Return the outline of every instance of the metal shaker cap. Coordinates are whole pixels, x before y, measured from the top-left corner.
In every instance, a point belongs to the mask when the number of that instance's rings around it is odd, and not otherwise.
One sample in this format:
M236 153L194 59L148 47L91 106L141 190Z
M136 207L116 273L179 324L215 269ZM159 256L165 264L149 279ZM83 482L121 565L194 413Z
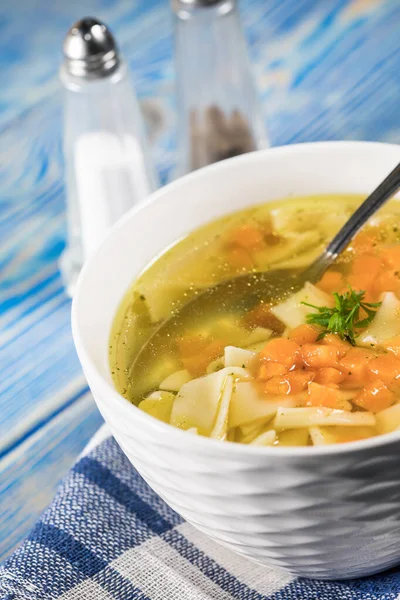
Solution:
M206 7L213 6L219 4L224 0L172 0L172 6L174 10L179 10L177 9L188 7L186 8Z
M219 17L231 13L235 8L236 4L236 0L171 0L171 5L173 10L177 16L184 20L188 19L192 11L199 9L216 8Z
M71 28L67 34L63 44L64 56L64 67L66 72L71 75L88 79L95 79L109 76L116 70L120 62L117 45L111 33L104 23L94 18L88 17L75 23Z

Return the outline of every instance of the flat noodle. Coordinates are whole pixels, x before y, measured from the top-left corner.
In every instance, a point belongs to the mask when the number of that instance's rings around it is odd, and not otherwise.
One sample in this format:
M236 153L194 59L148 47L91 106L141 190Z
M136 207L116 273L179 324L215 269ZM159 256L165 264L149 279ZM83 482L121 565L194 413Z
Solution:
M324 244L319 244L310 250L304 253L301 253L291 258L286 259L279 262L279 269L288 269L305 268L311 264L321 253L324 248Z
M250 441L250 445L261 446L269 446L273 445L274 442L276 437L276 431L274 430L270 430L261 434L257 437L251 442Z
M245 343L246 349L256 344L261 344L261 343L265 344L272 335L273 334L272 330L264 327L257 327L252 330L248 337L246 338Z
M270 310L274 315L288 327L293 328L306 323L306 315L312 312L316 312L315 309L309 307L303 304L305 302L317 306L332 306L334 303L333 297L318 288L312 284L307 282L299 292L291 296L286 300L275 306Z
M175 372L167 377L160 383L159 388L162 390L178 392L184 384L189 382L192 378L189 372L185 369Z
M360 440L373 437L377 434L376 428L360 426L352 428L340 426L322 427L315 426L310 428L309 431L313 445L326 445L349 442Z
M162 421L169 423L175 397L173 393L166 391L156 391L151 394L139 404L139 408L145 412Z
M386 433L390 433L400 428L400 402L376 414L376 418L377 428L378 432L382 434Z
M383 294L382 304L378 310L376 315L369 327L363 332L357 341L361 344L368 346L372 344L379 345L396 336L400 335L400 301L393 292L387 292Z
M264 428L268 420L262 419L251 423L240 426L240 430L243 435L245 436L250 435L256 431L257 432Z
M251 443L258 436L265 431L266 425L265 421L261 422L259 420L256 424L248 425L249 426L240 427L238 431L237 439L240 443L247 444Z
M302 200L300 210L298 205L294 205L283 204L279 207L273 208L270 212L272 224L276 231L285 235L288 232L308 232L310 229L316 231L325 236L332 238L335 234L345 222L347 217L351 215L351 209L347 206L339 206L337 212L332 210L333 202L329 211L329 219L326 219L326 214L323 206L319 203L317 204L314 199L310 198Z
M224 357L221 356L216 359L209 364L206 371L206 374L209 374L214 373L220 370L224 367Z
M235 442L235 436L236 432L235 429L229 429L227 433L226 440L227 441L231 442Z
M309 428L309 432L311 439L312 442L314 446L326 445L330 443L333 443L328 441L326 436L323 431L320 427L315 426Z
M279 396L269 397L262 393L254 382L241 382L235 384L234 390L231 401L229 416L229 427L235 427L245 425L261 419L271 419L275 414L279 407L285 406L292 407L297 406L303 402L305 398L305 394L294 395L290 396Z
M243 347L248 345L247 340L249 337L249 331L237 322L237 318L233 315L229 315L212 322L210 325L209 330L205 332L205 337L209 332L223 339L229 340L231 345Z
M278 436L277 445L282 447L287 446L307 446L309 438L309 432L307 428L302 429L298 429L286 430L280 432Z
M283 261L288 259L299 253L307 250L316 245L320 242L321 237L317 230L296 234L286 234L284 244L271 247L254 254L254 259L256 268L262 269L266 267L266 265L272 265L277 269Z
M233 346L225 346L224 359L225 367L241 367L246 368L255 355L255 352Z
M216 422L210 436L212 438L224 440L227 433L229 407L232 395L234 378L233 375L227 375L224 384L217 415Z
M181 366L178 360L171 356L167 356L164 361L156 361L149 366L149 368L144 371L141 378L136 382L135 380L134 391L136 396L140 398L144 396L146 392L152 389L158 389L160 381L163 381L178 370Z
M300 408L278 408L274 422L274 426L276 430L280 430L318 426L323 426L338 425L350 427L361 426L374 426L376 422L373 414L369 412L352 412L321 407L304 407Z
M221 370L215 373L195 379L183 385L176 397L173 406L171 416L171 424L184 429L194 427L198 428L199 433L203 435L210 435L214 428L216 421L224 388L227 375L246 376L246 370L234 367L230 367Z

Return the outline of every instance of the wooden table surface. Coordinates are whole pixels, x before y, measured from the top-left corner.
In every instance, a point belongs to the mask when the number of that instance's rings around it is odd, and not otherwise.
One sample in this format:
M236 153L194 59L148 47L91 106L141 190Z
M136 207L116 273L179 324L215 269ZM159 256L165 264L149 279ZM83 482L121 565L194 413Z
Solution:
M161 121L153 132L153 154L164 184L175 159L174 76L172 57L172 27L168 0L20 0L1 3L0 10L0 345L0 559L5 557L23 538L52 497L61 478L102 421L90 395L75 352L70 331L70 302L63 290L57 263L65 241L65 206L61 144L61 121L62 99L57 78L63 36L74 21L88 15L103 19L112 29L130 65L138 93L147 115L161 116ZM339 139L356 139L400 142L400 0L241 0L240 8L272 144Z

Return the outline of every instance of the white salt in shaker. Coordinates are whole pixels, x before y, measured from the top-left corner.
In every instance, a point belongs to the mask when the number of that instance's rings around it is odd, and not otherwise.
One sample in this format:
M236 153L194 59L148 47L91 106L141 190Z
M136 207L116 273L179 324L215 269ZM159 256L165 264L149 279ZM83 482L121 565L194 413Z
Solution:
M142 117L126 65L119 55L114 39L105 25L96 19L85 18L74 25L67 34L64 44L64 61L60 74L65 91L64 120L64 152L65 158L68 231L67 247L61 258L60 265L67 292L72 295L77 277L84 262L97 247L112 224L128 210L143 199L157 187L158 183L147 148Z

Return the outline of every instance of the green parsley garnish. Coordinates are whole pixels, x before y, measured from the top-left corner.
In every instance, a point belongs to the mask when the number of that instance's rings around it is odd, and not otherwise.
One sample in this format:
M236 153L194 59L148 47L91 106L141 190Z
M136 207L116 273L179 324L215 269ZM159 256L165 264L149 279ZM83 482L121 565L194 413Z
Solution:
M333 333L338 335L344 340L349 341L352 345L356 345L355 339L358 334L357 330L368 326L373 319L376 313L376 309L380 307L381 303L367 303L363 302L365 291L356 291L351 288L344 294L333 293L335 300L335 307L333 308L315 306L304 302L301 303L317 310L317 313L309 313L306 317L307 323L318 325L326 329L320 333L317 339L320 340L328 333ZM361 309L367 316L360 319L360 313Z

